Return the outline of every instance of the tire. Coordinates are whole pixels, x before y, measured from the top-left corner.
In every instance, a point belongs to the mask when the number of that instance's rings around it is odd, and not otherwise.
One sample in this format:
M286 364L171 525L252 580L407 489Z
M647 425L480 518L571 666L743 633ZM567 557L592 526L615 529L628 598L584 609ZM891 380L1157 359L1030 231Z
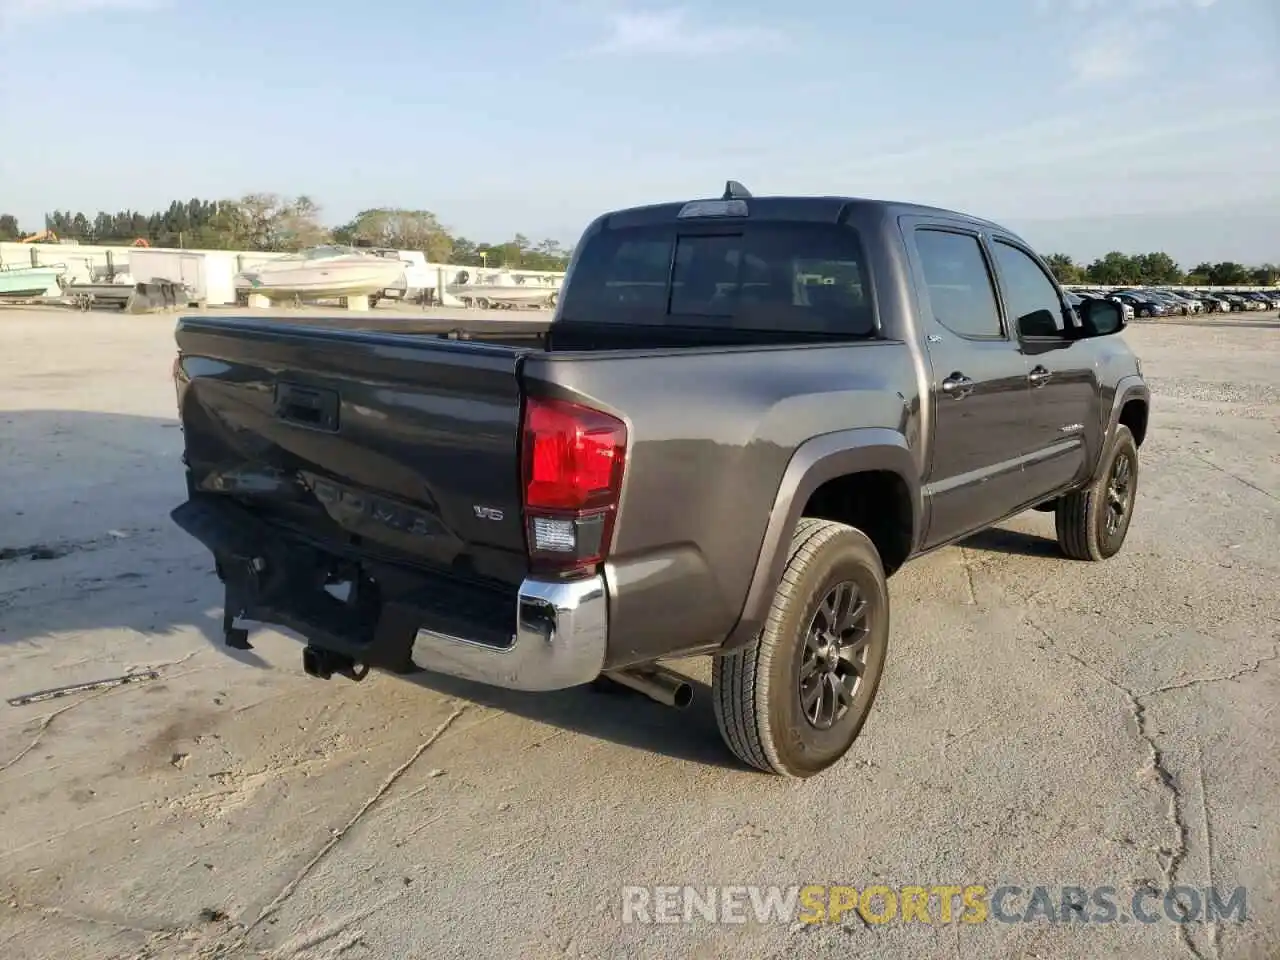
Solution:
M1055 515L1057 536L1061 549L1068 558L1083 561L1101 561L1114 556L1122 547L1131 521L1138 487L1139 467L1137 445L1129 428L1119 424L1096 476L1087 488L1067 495L1060 499ZM1113 528L1111 524L1112 506L1121 508Z
M713 700L718 727L729 749L744 762L763 771L792 778L807 778L823 771L844 757L858 736L878 691L887 652L890 605L884 569L876 548L864 533L844 524L806 517L800 521L792 538L786 567L761 633L748 647L714 658L712 676ZM864 604L851 629L846 631L848 659L833 657L833 645L824 643L821 657L815 644L806 642L812 630L827 626L831 600L846 598L849 584L856 590L849 605L856 611ZM853 679L847 703L839 705L832 680ZM804 695L818 688L814 718L807 713ZM834 664L834 674L824 664Z

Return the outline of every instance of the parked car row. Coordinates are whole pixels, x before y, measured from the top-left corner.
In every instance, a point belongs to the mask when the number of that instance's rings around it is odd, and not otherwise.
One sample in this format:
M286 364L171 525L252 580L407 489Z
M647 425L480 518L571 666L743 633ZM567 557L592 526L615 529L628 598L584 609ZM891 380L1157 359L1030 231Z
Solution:
M1252 292L1211 294L1195 291L1180 290L1171 292L1182 298L1197 301L1202 304L1204 312L1236 312L1280 309L1280 292Z
M1068 291L1066 294L1069 305L1079 313L1085 302L1094 299L1115 299L1096 291ZM1123 308L1126 322L1134 319L1136 311L1133 306L1118 300Z
M1177 315L1186 316L1198 313L1279 310L1280 306L1280 292L1207 293L1198 291L1150 288L1135 288L1116 290L1078 289L1071 292L1080 299L1106 298L1118 301L1126 307L1126 315L1147 318Z
M1273 291L1269 292L1249 292L1237 294L1225 294L1213 295L1227 305L1221 312L1252 310L1280 310L1280 292Z

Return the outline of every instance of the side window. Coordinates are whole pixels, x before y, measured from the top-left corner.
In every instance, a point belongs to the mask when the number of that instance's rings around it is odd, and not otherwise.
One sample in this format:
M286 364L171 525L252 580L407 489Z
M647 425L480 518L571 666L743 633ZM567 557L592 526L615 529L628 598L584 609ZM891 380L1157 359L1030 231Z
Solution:
M932 229L918 229L915 237L934 315L943 326L960 336L977 338L1002 336L999 312L991 278L978 238L974 236Z
M1056 288L1036 262L1022 250L1010 244L996 240L993 245L995 258L999 268L1009 314L1022 337L1061 337L1065 336L1063 307Z

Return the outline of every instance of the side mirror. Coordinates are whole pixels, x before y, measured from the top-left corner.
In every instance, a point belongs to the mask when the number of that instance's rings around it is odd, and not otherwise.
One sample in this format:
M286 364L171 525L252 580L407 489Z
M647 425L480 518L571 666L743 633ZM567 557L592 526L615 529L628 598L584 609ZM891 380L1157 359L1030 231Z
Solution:
M1120 332L1126 326L1123 306L1118 301L1091 299L1084 302L1078 311L1083 328L1083 337L1095 337L1111 335Z

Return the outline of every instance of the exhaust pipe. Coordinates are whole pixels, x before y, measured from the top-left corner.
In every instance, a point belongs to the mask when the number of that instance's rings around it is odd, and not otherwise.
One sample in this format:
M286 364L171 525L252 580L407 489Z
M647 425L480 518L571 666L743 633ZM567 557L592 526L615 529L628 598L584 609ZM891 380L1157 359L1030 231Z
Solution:
M640 693L664 705L684 710L691 702L693 697L693 689L687 679L663 667L653 664L641 667L633 667L615 671L608 671L605 675L616 682Z

